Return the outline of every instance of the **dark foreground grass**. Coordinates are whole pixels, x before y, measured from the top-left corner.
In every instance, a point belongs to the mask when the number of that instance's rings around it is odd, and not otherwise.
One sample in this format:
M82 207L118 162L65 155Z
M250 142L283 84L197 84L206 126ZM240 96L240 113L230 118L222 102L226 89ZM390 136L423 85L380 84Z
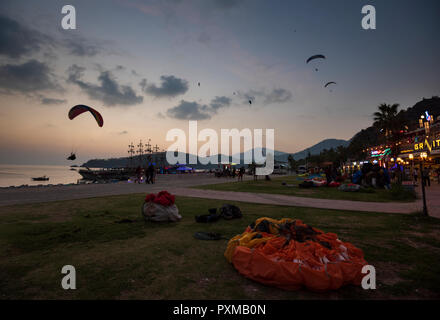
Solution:
M0 207L0 299L357 299L440 298L440 220L413 216L373 213L365 213L238 203L244 214L243 220L221 221L211 225L195 224L194 215L206 213L209 208L222 206L222 201L178 197L177 204L184 219L179 223L145 223L140 216L140 208L144 195L126 195L111 197L5 207ZM222 257L228 241L201 241L193 238L193 234L198 231L218 232L229 238L242 232L249 223L262 216L277 218L288 217L299 219L328 232L336 232L343 241L350 241L364 250L367 261L377 268L378 288L374 291L365 291L358 287L348 286L337 291L319 294L304 290L289 292L261 285L243 277ZM77 272L77 290L64 291L61 287L61 268L65 265L74 265ZM125 219L133 222L121 223Z
M375 189L371 188L358 192L344 192L334 188L323 187L307 189L302 189L297 186L301 181L295 176L285 176L283 177L272 177L272 181L265 181L262 177L257 181L252 180L240 182L230 179L219 179L219 184L196 186L194 188L210 190L244 192L259 193L278 194L304 197L328 199L334 199L373 202L411 202L415 200L415 196L404 190L397 190L394 192L382 189ZM284 181L288 186L282 185Z

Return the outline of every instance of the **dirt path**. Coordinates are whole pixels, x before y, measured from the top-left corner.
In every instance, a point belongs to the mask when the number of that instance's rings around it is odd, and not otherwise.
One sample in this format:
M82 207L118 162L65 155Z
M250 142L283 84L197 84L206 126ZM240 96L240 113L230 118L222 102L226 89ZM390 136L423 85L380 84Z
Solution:
M193 186L227 182L227 180L220 180L210 175L177 175L161 176L156 185L124 183L78 185L42 187L12 188L0 189L0 206L29 203L67 200L127 194L156 192L166 190L179 196L213 199L218 199L228 201L240 201L253 203L320 208L327 209L362 211L371 212L400 213L407 214L422 211L422 200L411 203L382 203L312 198L260 193L230 192L189 188ZM440 186L434 182L431 187L427 189L427 200L430 216L440 218ZM419 195L421 194L420 186L417 190Z
M240 201L253 203L279 205L303 207L307 207L342 210L391 213L400 213L409 214L420 210L421 206L420 201L409 203L382 203L341 200L323 199L290 196L284 195L257 193L235 192L206 190L185 188L171 188L172 193L180 196L201 198L216 199L234 201Z

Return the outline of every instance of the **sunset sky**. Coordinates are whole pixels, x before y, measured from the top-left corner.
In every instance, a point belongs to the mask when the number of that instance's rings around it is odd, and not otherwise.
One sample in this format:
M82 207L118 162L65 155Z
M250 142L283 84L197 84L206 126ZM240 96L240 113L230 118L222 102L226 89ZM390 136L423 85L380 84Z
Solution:
M383 0L148 0L73 0L41 0L35 1L1 0L0 8L0 163L17 164L72 164L64 159L74 150L77 154L79 164L93 158L126 157L128 143L149 140L163 148L171 145L165 139L167 131L173 128L188 129L188 120L198 120L199 129L212 128L220 132L220 128L275 128L275 149L287 152L296 152L328 138L350 139L356 132L372 124L372 114L380 103L400 103L403 108L411 107L422 98L440 94L440 1ZM104 119L104 126L100 129L90 115L82 115L71 122L67 116L69 109L76 104L86 104L100 111ZM361 28L361 8L367 4L375 5L377 12L377 30L366 31ZM67 4L76 6L77 30L62 30L61 25L61 7ZM306 59L315 54L323 54L328 58L306 64ZM338 82L331 90L323 86L330 81Z

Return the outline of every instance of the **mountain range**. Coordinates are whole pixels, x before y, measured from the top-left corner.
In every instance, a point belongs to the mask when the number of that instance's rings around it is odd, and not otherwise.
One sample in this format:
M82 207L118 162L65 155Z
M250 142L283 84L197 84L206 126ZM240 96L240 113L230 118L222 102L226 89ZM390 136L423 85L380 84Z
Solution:
M275 150L273 152L275 160L281 162L288 162L289 155L292 155L295 160L305 159L310 151L310 155L318 155L324 150L333 148L335 149L340 146L347 146L350 141L337 139L326 139L304 150L292 154ZM105 168L124 167L128 165L130 161L128 157L121 157L123 158L101 159L93 159L88 161L82 165L83 167L96 168ZM244 157L251 155L254 151L259 151L265 156L269 151L264 148L262 150L254 149L234 155L229 158L230 162L243 163ZM218 166L213 164L208 165L204 165L199 162L197 165L191 165L191 167L198 168L215 168ZM218 155L218 161L220 164L221 155ZM186 154L186 159L188 159L188 154ZM153 160L158 162L160 160Z

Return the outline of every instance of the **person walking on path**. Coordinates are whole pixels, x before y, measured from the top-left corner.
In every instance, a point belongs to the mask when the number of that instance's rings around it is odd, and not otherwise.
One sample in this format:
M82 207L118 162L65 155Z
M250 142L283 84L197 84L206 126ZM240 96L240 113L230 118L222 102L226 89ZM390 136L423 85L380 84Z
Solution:
M149 163L151 164L149 165L147 174L149 178L148 177L149 183L154 184L155 182L155 167L153 163Z
M440 167L436 169L437 176L438 182L439 185L440 183Z
M422 172L422 176L423 182L422 182L426 188L427 185L428 186L430 187L430 167L425 167Z
M241 182L243 181L243 176L245 172L245 169L243 165L239 170L238 173L238 181Z

